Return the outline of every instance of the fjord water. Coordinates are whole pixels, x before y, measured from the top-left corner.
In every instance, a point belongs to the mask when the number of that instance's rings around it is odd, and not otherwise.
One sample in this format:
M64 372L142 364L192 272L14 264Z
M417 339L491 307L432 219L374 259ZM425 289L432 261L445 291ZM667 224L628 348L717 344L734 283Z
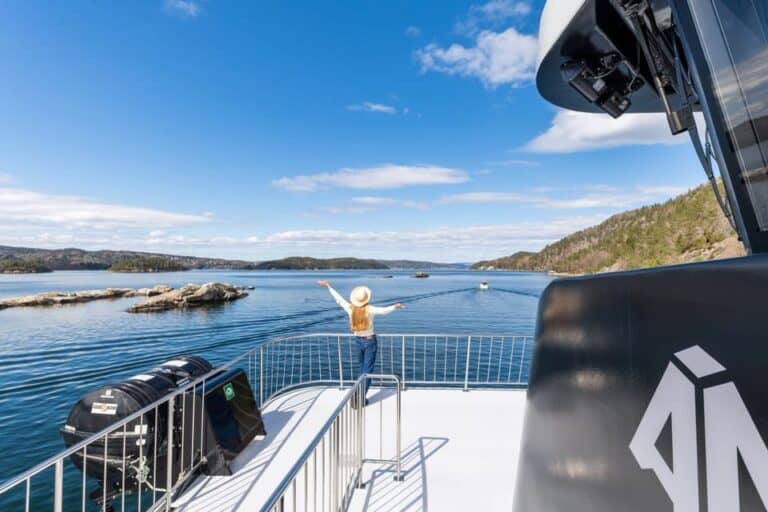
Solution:
M217 281L256 287L247 298L230 304L204 309L147 314L127 314L128 306L139 299L123 299L57 307L0 310L0 452L0 482L64 449L58 432L74 402L85 393L105 383L126 378L180 354L200 355L215 364L224 363L266 339L303 332L346 332L348 328L344 315L325 290L314 284L317 279L328 279L345 297L356 283L372 287L374 304L405 303L408 309L377 319L376 328L380 333L533 334L538 297L552 278L538 273L451 271L431 272L430 279L412 279L409 272L377 271L284 272L200 271L160 274L114 274L106 272L75 271L32 275L0 275L0 298L60 290L77 290L113 287L148 287L157 284L179 285ZM479 283L487 278L491 290L479 291Z

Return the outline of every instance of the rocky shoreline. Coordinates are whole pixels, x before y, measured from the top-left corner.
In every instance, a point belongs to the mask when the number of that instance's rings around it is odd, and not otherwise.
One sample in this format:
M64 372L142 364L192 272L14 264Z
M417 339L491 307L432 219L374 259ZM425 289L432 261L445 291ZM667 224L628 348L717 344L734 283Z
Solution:
M236 286L225 283L207 283L202 285L190 284L178 289L165 285L157 285L151 288L110 288L98 290L89 290L70 292L47 292L39 294L5 299L0 299L0 310L19 307L41 307L76 304L102 300L138 297L147 297L146 301L135 304L129 308L128 312L149 312L164 311L170 309L183 309L199 307L207 305L233 301L248 296L247 290L253 287Z

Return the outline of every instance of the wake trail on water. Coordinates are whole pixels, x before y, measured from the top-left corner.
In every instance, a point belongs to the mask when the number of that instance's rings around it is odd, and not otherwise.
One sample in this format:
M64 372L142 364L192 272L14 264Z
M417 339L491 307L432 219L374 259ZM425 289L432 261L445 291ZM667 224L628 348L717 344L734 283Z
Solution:
M507 293L539 299L541 295L533 292L528 292L520 290L514 290L494 287L490 289L494 291L499 291Z
M336 305L326 308L319 308L288 315L275 315L270 317L237 321L212 326L189 329L179 328L168 331L158 329L144 332L138 335L105 338L93 344L83 346L80 339L76 348L65 343L58 349L28 352L19 356L9 355L0 356L0 363L8 372L39 360L43 357L64 356L71 360L73 356L93 356L102 353L118 352L122 359L109 362L101 361L97 367L54 373L48 370L15 385L5 386L0 390L0 398L19 392L46 389L49 393L69 384L96 383L107 377L115 377L133 371L146 370L164 360L186 354L194 353L205 356L221 349L251 343L254 347L267 339L301 333L308 329L345 318L345 314ZM385 298L381 303L413 303L438 297L477 290L472 287ZM132 354L119 349L136 346ZM57 362L64 366L69 362L60 357ZM213 335L218 338L228 334L226 338L210 341ZM183 348L177 343L184 339ZM261 327L254 331L253 327Z

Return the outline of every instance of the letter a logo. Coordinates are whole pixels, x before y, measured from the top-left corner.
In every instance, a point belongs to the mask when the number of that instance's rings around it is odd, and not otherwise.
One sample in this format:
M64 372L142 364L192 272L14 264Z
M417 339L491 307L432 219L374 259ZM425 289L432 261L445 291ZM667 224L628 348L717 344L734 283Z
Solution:
M741 510L739 483L738 456L742 460L764 505L768 502L768 450L734 383L728 382L708 387L701 386L698 380L726 371L724 367L697 345L675 354L675 359L669 363L628 447L642 469L653 471L672 502L674 512L700 512L699 482L704 475L699 475L699 456L706 457L706 503L708 512L735 512ZM670 468L656 447L656 443L668 419L671 423L672 445L672 468ZM697 386L703 390L704 430L705 454L698 453L697 436ZM685 373L697 379L693 382Z

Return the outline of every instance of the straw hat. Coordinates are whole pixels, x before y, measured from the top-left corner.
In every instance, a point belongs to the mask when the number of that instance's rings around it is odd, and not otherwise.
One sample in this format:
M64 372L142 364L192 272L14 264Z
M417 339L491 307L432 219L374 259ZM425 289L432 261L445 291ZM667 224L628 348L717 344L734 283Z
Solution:
M352 291L350 295L350 302L353 306L358 307L362 307L366 306L369 302L371 298L372 292L368 287L364 286L356 286Z

